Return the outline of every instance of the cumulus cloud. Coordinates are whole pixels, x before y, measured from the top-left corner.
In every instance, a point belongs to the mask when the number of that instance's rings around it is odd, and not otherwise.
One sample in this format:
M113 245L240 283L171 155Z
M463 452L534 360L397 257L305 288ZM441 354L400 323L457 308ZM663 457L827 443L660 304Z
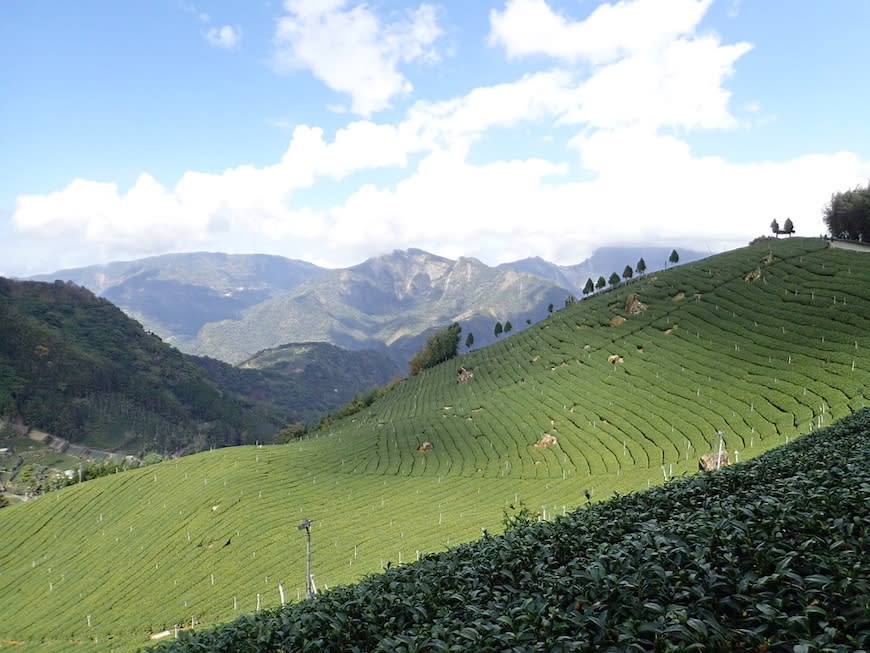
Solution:
M220 27L213 27L204 32L204 36L211 45L225 49L232 49L236 47L241 39L241 32L240 28L227 25Z
M331 89L351 96L351 111L367 117L388 107L395 96L411 93L413 85L399 70L399 64L422 60L433 60L438 57L432 45L443 32L437 23L436 9L431 5L423 4L393 22L385 22L365 4L355 4L349 8L347 0L287 0L284 4L285 14L278 21L275 37L276 44L275 61L280 70L307 69Z
M471 255L493 264L536 254L561 263L578 263L600 245L642 243L716 251L740 245L766 230L772 218L791 217L800 234L815 235L823 230L819 213L833 191L861 185L870 174L870 163L851 153L817 154L776 161L741 163L694 153L687 135L692 130L735 129L727 83L749 43L724 44L716 34L695 32L710 2L697 0L635 0L601 5L584 20L573 20L552 10L544 0L509 0L503 10L491 12L491 39L511 57L539 54L554 58L556 67L526 74L513 81L470 89L454 98L417 100L396 125L359 119L330 134L315 125L296 125L284 155L269 166L238 166L217 174L188 171L170 188L143 173L130 189L79 179L53 194L20 197L12 219L19 233L77 243L70 251L111 252L115 258L206 247L226 251L261 251L308 259L322 265L349 265L396 247L419 247L448 256ZM349 6L347 0L290 0L278 28L284 64L307 68L335 89L350 94L356 112L366 114L382 108L408 85L397 64L425 57L439 31L427 4L387 25L365 5ZM505 129L551 137L571 132L561 151L551 142L546 155L518 154L508 160L484 159L475 148L490 134ZM373 170L384 172L378 183L341 184ZM343 61L364 62L365 72L340 69ZM329 183L329 199L304 192ZM386 83L368 87L369 74Z
M678 36L692 32L711 4L713 0L625 0L612 4L600 4L585 20L575 21L554 11L545 0L508 0L504 10L490 10L490 44L502 46L510 58L541 54L572 62L585 61L595 64L607 63L624 56L658 49Z

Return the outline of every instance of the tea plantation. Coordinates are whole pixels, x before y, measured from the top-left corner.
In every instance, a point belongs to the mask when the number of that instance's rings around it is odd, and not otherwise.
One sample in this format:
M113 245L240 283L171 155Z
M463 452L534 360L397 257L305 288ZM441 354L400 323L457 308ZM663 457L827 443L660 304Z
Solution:
M306 561L305 534L296 527L305 519L312 519L313 569L318 590L334 589L391 566L384 579L409 579L443 558L431 554L461 546L495 570L513 568L497 556L486 562L487 547L565 526L556 518L584 505L696 472L699 456L724 446L732 460L744 460L826 426L864 407L870 374L870 254L830 249L823 240L795 239L771 240L634 280L560 310L522 332L407 379L367 409L291 445L221 449L76 485L0 511L0 645L22 650L130 650L147 644L153 635L223 622L257 611L270 620L293 620L297 612L276 613L282 597L290 604L305 596ZM541 619L551 624L587 611L600 600L575 596L568 611L521 589L531 612L516 611L517 620ZM712 478L738 478L736 469L725 475L703 475L689 485L713 522L732 519L725 500L704 497ZM395 632L362 625L385 647L439 647L422 641L397 615ZM503 531L503 517L526 509L546 520L530 531L480 539ZM611 540L594 541L578 534L577 547L557 553L565 567L578 550L606 552L605 544L622 542L617 528ZM681 495L668 518L701 528L688 497ZM460 592L418 612L419 624L468 599ZM665 519L637 514L635 538L653 537ZM671 613L660 600L650 599L687 629L706 623L706 613ZM628 511L647 511L645 500L635 495L617 501ZM578 573L612 577L577 556ZM631 582L642 588L659 583L642 568ZM372 610L400 590L379 585ZM555 544L541 540L538 560L549 565ZM769 486L746 483L745 492L763 501ZM774 491L765 505L788 516ZM703 566L664 575L705 576ZM345 631L340 622L322 631L320 638ZM276 636L295 642L289 625ZM319 624L316 609L300 619ZM576 515L605 515L593 506ZM674 545L667 534L660 543L663 551ZM867 465L858 454L853 465Z
M578 509L567 517L518 527L499 537L488 537L346 586L285 609L263 611L214 630L182 635L180 640L159 648L164 652L213 651L504 651L621 650L656 651L856 651L870 648L870 467L870 409L865 409L839 423L740 465L677 480L658 488Z

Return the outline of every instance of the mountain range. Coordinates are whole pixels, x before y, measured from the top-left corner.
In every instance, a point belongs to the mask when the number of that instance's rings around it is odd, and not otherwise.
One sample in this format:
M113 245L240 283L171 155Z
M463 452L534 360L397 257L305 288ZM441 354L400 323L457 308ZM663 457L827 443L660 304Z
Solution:
M510 322L517 331L547 315L548 306L561 307L568 296L580 296L586 279L622 272L626 264L634 267L642 256L650 272L665 266L670 250L658 248L601 248L590 258L574 266L560 266L535 257L491 267L473 258L448 259L416 249L398 250L344 269L326 269L307 262L260 254L234 255L215 253L170 254L131 261L64 270L31 278L40 281L69 280L109 299L146 328L186 353L213 357L235 365L263 350L291 343L323 341L351 350L375 349L387 352L397 364L404 366L433 329L458 321L463 329L463 339L471 332L477 347L495 342L495 321ZM682 263L705 257L701 251L681 251Z

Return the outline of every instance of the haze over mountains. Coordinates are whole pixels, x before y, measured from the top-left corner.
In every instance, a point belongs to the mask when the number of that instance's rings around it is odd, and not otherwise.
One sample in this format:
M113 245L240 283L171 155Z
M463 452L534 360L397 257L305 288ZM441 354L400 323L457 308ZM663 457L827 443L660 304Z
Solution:
M185 352L216 358L236 364L262 350L296 342L323 341L353 350L384 349L402 367L432 329L457 321L462 324L464 334L473 333L476 347L495 341L493 328L496 321L510 321L516 330L543 317L549 304L561 307L568 295L580 296L584 281L617 272L644 257L649 271L665 267L670 250L659 248L601 248L590 258L574 266L560 266L535 257L491 267L473 258L448 259L415 249L401 250L370 259L350 268L330 270L306 262L274 256L209 253L174 254L66 270L38 276L33 280L71 280L112 301L144 326ZM701 252L681 251L681 263L705 257Z

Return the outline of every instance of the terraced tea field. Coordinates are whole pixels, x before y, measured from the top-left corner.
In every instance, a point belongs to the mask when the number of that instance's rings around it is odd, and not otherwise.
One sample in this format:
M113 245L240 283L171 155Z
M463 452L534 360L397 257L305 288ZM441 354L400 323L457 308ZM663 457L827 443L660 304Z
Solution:
M831 249L815 238L764 242L639 279L571 306L518 334L406 380L370 408L302 441L284 446L223 449L85 483L0 512L0 643L21 642L20 650L128 650L147 643L152 632L217 622L280 603L279 582L289 602L305 595L305 536L296 526L305 518L311 518L315 580L319 589L356 581L362 576L501 529L503 516L524 505L549 519L586 502L634 490L697 470L698 456L718 449L720 430L731 458L745 459L847 415L865 404L870 372L870 254ZM469 383L456 383L459 365L474 373ZM432 451L419 452L422 442L432 442Z

